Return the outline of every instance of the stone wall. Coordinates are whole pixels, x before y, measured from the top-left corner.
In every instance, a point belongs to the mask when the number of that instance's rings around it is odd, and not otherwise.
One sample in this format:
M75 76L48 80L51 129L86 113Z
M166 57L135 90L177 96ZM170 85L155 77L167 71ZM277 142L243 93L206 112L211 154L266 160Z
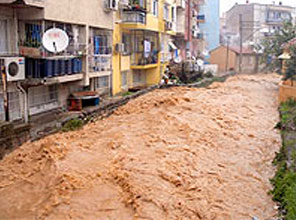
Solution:
M2 159L5 155L9 153L22 144L30 139L30 126L27 124L20 124L18 125L7 122L0 122L0 159Z

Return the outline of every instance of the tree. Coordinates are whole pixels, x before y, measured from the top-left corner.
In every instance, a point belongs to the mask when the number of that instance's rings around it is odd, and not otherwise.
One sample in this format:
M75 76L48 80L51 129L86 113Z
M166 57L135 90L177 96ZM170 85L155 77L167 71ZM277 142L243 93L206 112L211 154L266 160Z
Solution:
M283 52L282 46L285 43L296 37L296 26L295 26L290 22L285 22L282 29L278 31L276 31L274 35L270 37L265 38L261 43L264 49L262 58L261 62L266 64L267 65L269 70L271 71L275 71L281 73L282 62L276 57L280 56Z
M284 74L284 80L291 80L292 84L294 79L295 81L296 77L296 45L291 45L289 49L289 53L291 57L292 58L286 61L285 60L286 71L282 74Z

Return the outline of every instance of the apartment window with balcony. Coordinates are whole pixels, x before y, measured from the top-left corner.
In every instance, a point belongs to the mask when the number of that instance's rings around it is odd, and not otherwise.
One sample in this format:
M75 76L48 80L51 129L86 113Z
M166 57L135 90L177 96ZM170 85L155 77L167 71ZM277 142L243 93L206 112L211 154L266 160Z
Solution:
M154 16L158 16L158 0L152 0L152 13Z
M169 19L169 5L168 4L164 4L164 6L163 11L164 9L163 14L163 19L166 21L170 20Z
M158 60L159 46L159 41L158 34L157 32L138 30L134 30L132 33L132 61L131 61L133 66L142 65L157 64Z

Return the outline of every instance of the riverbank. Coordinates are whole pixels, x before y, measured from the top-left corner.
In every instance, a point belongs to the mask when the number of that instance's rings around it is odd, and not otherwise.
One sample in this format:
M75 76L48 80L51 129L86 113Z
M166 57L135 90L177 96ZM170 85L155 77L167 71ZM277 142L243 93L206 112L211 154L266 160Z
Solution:
M270 192L273 196L274 201L278 202L279 206L279 216L287 220L296 220L296 102L292 100L288 100L287 102L283 103L279 109L280 110L281 120L277 127L281 130L282 142L282 147L280 151L276 156L273 162L277 169L277 171L274 177L271 181L274 189Z

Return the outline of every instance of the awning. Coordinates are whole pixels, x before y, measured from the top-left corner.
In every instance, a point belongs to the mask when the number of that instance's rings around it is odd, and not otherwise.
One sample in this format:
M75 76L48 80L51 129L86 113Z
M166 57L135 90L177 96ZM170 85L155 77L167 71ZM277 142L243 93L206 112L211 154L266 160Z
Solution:
M177 50L178 49L174 43L170 42L168 43L170 47L174 50Z
M44 8L44 0L0 0L0 4L10 4L25 5L35 7Z

